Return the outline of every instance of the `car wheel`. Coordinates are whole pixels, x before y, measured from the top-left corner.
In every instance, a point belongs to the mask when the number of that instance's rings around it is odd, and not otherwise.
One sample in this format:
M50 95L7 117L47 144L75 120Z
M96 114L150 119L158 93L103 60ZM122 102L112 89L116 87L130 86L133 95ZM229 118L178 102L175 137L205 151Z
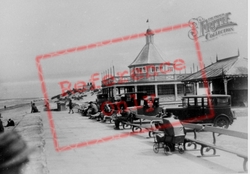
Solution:
M229 122L228 118L224 117L225 116L221 116L215 119L217 120L214 121L214 125L215 127L219 127L226 128L226 130L229 126Z

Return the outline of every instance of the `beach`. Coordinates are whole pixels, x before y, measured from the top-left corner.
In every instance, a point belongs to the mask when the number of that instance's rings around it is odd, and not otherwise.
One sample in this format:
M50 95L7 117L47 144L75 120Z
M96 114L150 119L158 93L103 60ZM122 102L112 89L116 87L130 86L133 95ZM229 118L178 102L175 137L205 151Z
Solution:
M99 142L102 138L113 136L119 134L131 132L130 129L118 131L113 130L113 124L104 123L100 123L94 120L90 120L76 112L76 108L74 114L68 114L68 111L52 111L53 120L59 147L63 147L68 150L57 152L55 149L55 144L51 130L48 114L44 109L43 102L37 103L40 113L30 113L30 105L27 105L13 109L2 111L3 121L5 125L8 118L12 118L17 123L16 127L7 127L4 131L10 131L14 129L22 136L29 146L35 148L35 152L30 155L30 161L23 169L23 174L63 174L104 173L151 173L160 170L156 173L166 173L166 171L173 173L200 173L201 169L205 173L237 173L242 171L242 159L227 153L221 151L222 157L210 159L197 159L192 152L187 152L182 155L176 153L172 156L168 157L162 152L155 154L152 149L153 139L147 139L147 134L140 134L123 138L115 138L110 141L105 141ZM244 132L248 132L248 124L247 109L235 108L234 110L238 118L235 122L229 129ZM224 144L228 147L246 153L248 150L247 141L237 140L223 136L218 139L218 143ZM96 96L90 94L82 100L72 101L75 103L81 103L95 100ZM96 143L76 148L75 144L92 140L96 138ZM200 138L207 141L211 141L212 136L208 135ZM50 103L51 109L56 109L56 103ZM181 169L179 164L183 164ZM187 167L192 165L193 168Z
M30 113L31 111L30 101L34 101L30 99L27 99L27 101L23 100L20 103L20 99L16 100L14 99L10 102L10 105L6 108L8 109L3 109L1 110L3 125L7 125L7 123L8 119L12 119L15 123L15 126L7 127L5 127L5 132L11 131L14 130L18 132L23 138L26 142L29 148L35 148L34 152L30 155L30 161L23 169L23 173L26 174L43 174L46 167L47 166L43 163L46 161L43 154L44 154L44 148L45 142L43 138L43 127L42 122L41 113L44 108L43 103L44 105L43 101L39 101L35 102L37 107L39 111L42 111L39 113Z

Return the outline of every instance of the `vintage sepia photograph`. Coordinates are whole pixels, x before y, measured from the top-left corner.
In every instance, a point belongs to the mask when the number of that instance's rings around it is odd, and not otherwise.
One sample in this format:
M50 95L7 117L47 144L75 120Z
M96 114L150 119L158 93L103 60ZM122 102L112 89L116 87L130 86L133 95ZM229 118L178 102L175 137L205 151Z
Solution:
M213 174L248 173L248 9L248 0L136 0L132 1L116 0L34 0L1 0L0 5L0 169L0 174L101 174L106 173L123 174L138 173L136 174L166 173L181 174L186 173L203 174Z

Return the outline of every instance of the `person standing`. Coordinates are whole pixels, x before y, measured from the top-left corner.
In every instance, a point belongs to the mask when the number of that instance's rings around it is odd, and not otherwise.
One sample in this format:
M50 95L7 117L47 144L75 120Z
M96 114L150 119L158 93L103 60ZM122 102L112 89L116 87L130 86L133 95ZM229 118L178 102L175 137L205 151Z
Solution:
M31 100L31 112L32 114L33 103Z
M2 117L0 112L0 134L4 132L4 129L3 124L1 119Z
M72 99L69 99L69 115L72 110L72 114L74 114L73 107Z

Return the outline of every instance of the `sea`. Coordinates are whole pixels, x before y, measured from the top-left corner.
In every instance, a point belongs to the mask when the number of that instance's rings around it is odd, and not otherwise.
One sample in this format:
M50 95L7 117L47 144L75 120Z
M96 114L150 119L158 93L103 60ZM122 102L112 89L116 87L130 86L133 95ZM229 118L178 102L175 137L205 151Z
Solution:
M16 108L21 107L28 105L30 105L32 101L33 102L40 102L44 100L41 98L13 98L11 99L0 99L0 111L5 110L7 109L7 110ZM6 106L6 109L5 108Z

